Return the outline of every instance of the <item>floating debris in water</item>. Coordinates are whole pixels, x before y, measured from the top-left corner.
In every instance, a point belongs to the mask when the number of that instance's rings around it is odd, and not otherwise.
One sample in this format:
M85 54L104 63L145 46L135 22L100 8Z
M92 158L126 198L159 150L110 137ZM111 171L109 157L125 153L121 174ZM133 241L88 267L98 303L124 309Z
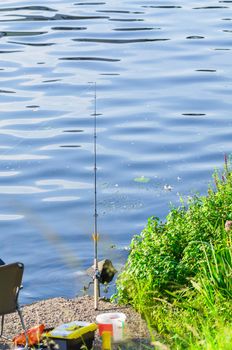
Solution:
M135 178L134 177L134 181L137 182L144 183L148 183L150 180L150 178L143 176Z
M164 186L164 190L167 191L172 191L173 187L169 185L165 184Z

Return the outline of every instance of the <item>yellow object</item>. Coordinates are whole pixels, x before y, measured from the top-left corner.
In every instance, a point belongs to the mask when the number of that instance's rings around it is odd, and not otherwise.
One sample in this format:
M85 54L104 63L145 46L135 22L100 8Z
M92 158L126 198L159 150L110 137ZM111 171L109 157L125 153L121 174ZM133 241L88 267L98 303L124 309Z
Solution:
M87 333L89 332L93 332L99 327L94 323L89 323L77 321L74 321L69 323L63 324L57 327L45 335L50 338L69 339L75 339L82 336Z
M93 232L92 237L94 241L98 241L99 239L99 234L94 234Z
M102 334L102 350L111 350L111 332L109 331L103 331Z

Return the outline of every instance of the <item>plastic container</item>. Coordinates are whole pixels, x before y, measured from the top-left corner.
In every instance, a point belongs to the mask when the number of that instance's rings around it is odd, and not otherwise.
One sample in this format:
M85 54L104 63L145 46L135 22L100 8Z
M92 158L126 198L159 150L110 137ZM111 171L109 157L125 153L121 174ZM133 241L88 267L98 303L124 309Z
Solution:
M86 349L91 350L93 345L94 337L94 333L97 328L96 324L78 321L74 321L69 323L63 324L50 331L46 336L48 338L48 345L47 349L53 349L54 347L49 346L50 342L49 340L52 340L52 344L56 344L59 350L78 350L82 349L84 344Z
M126 315L123 313L103 313L105 314L100 314L96 317L96 321L98 325L100 336L102 336L103 332L111 332L113 342L122 342L125 338L125 327Z

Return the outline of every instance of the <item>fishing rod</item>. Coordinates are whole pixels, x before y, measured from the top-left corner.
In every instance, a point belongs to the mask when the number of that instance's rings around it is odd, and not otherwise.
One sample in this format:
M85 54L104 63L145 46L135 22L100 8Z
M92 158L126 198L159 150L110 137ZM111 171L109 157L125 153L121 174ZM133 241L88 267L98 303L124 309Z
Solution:
M99 276L100 278L98 267L98 241L99 237L97 227L97 220L98 216L97 205L97 99L96 82L94 82L94 115L93 113L94 119L94 231L93 235L94 245L94 295L94 309L96 310L98 309L99 289Z
M87 273L93 276L93 280L94 288L94 309L98 311L98 303L100 295L100 284L110 283L114 276L117 271L114 267L112 263L109 259L105 259L101 261L98 261L98 242L99 238L97 221L98 217L97 194L97 114L97 89L96 82L94 82L94 98L94 114L93 112L94 120L94 132L93 136L94 140L94 196L94 231L93 235L94 245L94 262L93 267L87 270ZM92 268L93 270L93 275L92 274Z

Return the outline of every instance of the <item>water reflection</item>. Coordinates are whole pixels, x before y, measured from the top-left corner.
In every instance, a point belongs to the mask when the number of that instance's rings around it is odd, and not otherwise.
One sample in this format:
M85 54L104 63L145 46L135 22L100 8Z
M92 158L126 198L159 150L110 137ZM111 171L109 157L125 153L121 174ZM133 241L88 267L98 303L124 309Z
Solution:
M80 3L76 3L73 5L82 6L88 6L103 5L107 3L103 2L83 2L85 3L82 2Z
M53 83L61 81L61 79L52 79L48 80L44 80L43 83Z
M83 132L83 130L77 130L79 129L75 130L65 130L62 132L66 133L64 132L71 133L76 133Z
M139 22L144 21L144 19L138 18L110 18L109 21L124 22Z
M32 46L36 47L51 46L56 44L54 43L28 43L22 42L12 41L8 41L8 43L12 43L14 44L21 45Z
M22 6L18 7L8 7L0 8L0 12L4 12L17 11L25 10L34 11L45 11L58 12L56 11L58 10L54 9L44 6Z
M200 72L210 72L208 73L212 72L216 72L216 70L214 69L198 69L195 71Z
M136 12L131 11L127 11L123 10L125 11L119 10L98 10L95 12L108 13L112 13L127 14L144 14L144 12L140 12L136 11Z
M73 31L71 30L75 31L78 30L76 31L83 30L87 30L87 27L76 27L78 26L74 27L60 26L56 26L58 27L54 27L50 28L53 30L66 31Z
M9 94L15 93L15 91L5 90L0 89L0 93ZM0 53L1 53L1 52L0 51Z
M63 57L58 59L60 59L60 60L77 61L95 61L112 62L117 62L121 60L119 59L115 59L99 57ZM75 40L77 39L72 39Z
M104 39L86 38L81 38L79 39L73 39L73 41L94 43L98 43L115 44L121 44L138 43L153 42L166 41L171 39L162 38L156 39L158 38L150 39L145 39L147 38L142 39L138 38L139 39Z
M49 17L40 15L20 15L16 14L13 16L17 17L13 19L0 19L0 22L21 22L34 21L38 21L42 22L45 21L49 21L72 20L72 21L79 20L89 20L104 19L109 17L101 16L76 16L61 14L57 14L53 16Z
M204 116L207 114L203 113L182 113L182 115L187 116Z
M76 201L80 199L80 197L72 196L64 196L60 197L56 196L58 197L47 197L42 199L43 202L65 202Z
M206 37L195 35L190 36L186 37L186 39L203 39Z
M226 6L205 6L201 7L195 7L192 9L224 9L229 7Z
M145 31L152 30L156 29L157 30L161 28L155 28L141 27L137 27L131 28L131 27L129 28L115 28L112 30L117 31Z
M18 53L23 51L20 50L0 50L0 54L5 54ZM4 91L3 89L2 91Z
M116 245L114 264L123 264L128 253L123 249L128 245L133 234L139 233L144 227L148 216L155 215L165 219L170 203L178 204L179 194L184 198L195 191L204 193L214 168L222 166L223 154L231 152L231 63L230 16L231 2L225 1L202 3L191 1L185 3L176 0L162 2L120 1L49 1L48 5L34 6L32 2L10 0L0 6L0 97L1 101L0 144L0 190L1 194L0 211L2 256L6 262L14 258L23 260L28 267L27 284L32 293L24 296L25 302L58 295L73 296L81 289L81 281L72 281L77 269L63 264L61 246L57 247L53 241L65 242L77 253L78 271L83 274L90 261L88 254L90 245L93 219L93 137L94 89L88 82L97 82L97 133L99 220L99 228L102 238L99 249L102 259L109 254L109 246ZM34 277L39 288L34 289ZM62 275L70 276L64 282ZM49 284L49 289L39 287ZM39 264L42 270L35 269Z
M28 32L22 31L1 31L0 34L0 36L8 36L6 37L15 36L33 36L46 34L48 32L43 32L27 31Z
M182 6L166 5L144 5L141 7L146 8L150 8L165 9L171 9L182 8Z
M61 148L78 148L82 146L79 145L60 145Z

